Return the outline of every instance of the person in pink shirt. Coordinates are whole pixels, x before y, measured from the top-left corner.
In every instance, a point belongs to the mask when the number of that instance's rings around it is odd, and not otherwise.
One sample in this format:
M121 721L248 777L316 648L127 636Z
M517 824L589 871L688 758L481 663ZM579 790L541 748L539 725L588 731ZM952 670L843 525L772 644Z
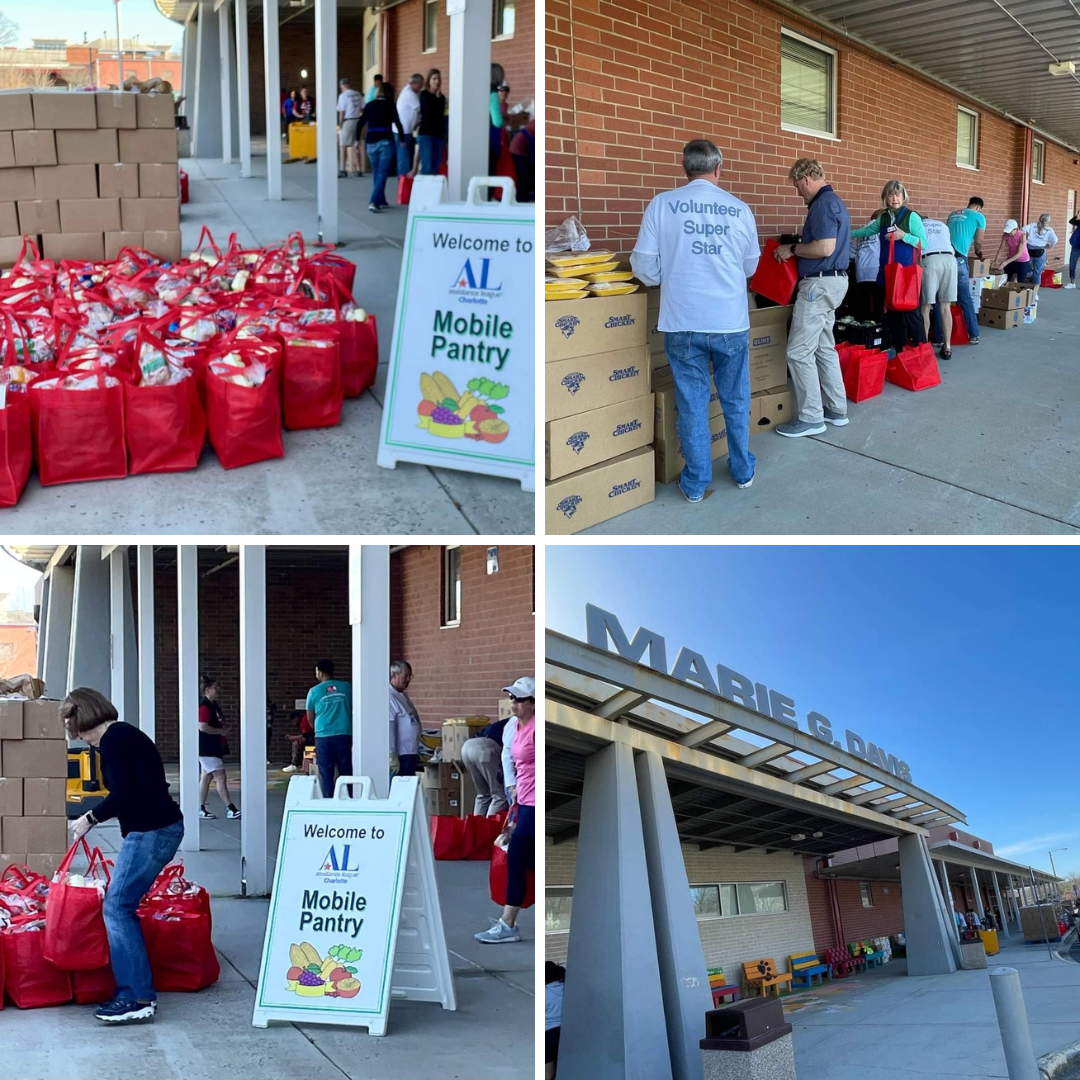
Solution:
M522 941L515 923L525 898L528 874L535 868L535 680L531 677L522 677L502 690L510 696L513 717L506 725L503 732L503 757L504 775L510 806L508 821L516 820L507 853L507 886L506 903L498 920L487 930L473 936L480 943L504 943Z
M1027 247L1027 237L1014 218L1005 222L998 250L992 262L992 267L1002 265L1002 252L1006 253L1002 272L1006 274L1008 281L1025 281L1030 257Z

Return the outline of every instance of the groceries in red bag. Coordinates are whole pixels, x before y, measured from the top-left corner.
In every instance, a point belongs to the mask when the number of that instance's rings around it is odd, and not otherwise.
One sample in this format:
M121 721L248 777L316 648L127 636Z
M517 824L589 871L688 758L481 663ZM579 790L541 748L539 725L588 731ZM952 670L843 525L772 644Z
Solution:
M161 909L170 908L176 911L182 911L211 916L211 906L209 892L203 887L184 878L184 867L181 862L165 866L141 902L140 907Z
M910 391L917 391L939 385L941 380L936 358L930 343L923 343L917 346L903 350L887 363L886 378L892 383Z
M39 914L44 912L49 889L49 882L43 875L33 872L24 864L8 864L0 878L0 910L6 911L10 918L28 914Z
M109 880L109 867L100 849L91 850L84 838L73 844L61 862L50 886L46 910L45 939L43 954L49 962L66 971L90 971L104 967L109 963L109 945L103 915L103 903ZM70 868L81 846L88 860L86 873L75 873Z
M279 387L276 368L280 357L280 349L269 344L247 339L233 339L211 349L207 356L206 396L209 438L223 467L229 469L255 462L284 456L281 426Z
M775 239L768 239L755 272L749 283L749 288L754 292L782 305L789 304L797 282L797 263L794 257L781 262L776 260L773 253L780 245Z
M22 373L14 377L34 377L34 373L27 372L24 368L12 366L0 372L0 507L15 506L27 483L33 458L31 409L25 383L7 381L13 372Z
M9 926L0 933L0 948L3 952L4 980L4 993L20 1009L44 1007L67 1003L73 998L69 974L48 962L44 957L45 917L40 914L27 914L14 917Z
M282 344L282 403L285 428L292 430L330 426L340 422L343 394L338 334L332 325L315 323L309 319L307 325L285 320L280 325ZM318 316L317 310L305 314Z
M505 906L507 902L508 878L508 867L507 854L509 847L511 832L504 829L495 840L492 847L489 874L489 886L491 899L496 904ZM526 888L524 900L520 906L527 909L535 904L535 876L533 870L526 870Z
M155 990L162 992L193 992L201 990L217 981L221 970L211 939L211 921L209 915L175 908L142 905L137 911L150 963Z

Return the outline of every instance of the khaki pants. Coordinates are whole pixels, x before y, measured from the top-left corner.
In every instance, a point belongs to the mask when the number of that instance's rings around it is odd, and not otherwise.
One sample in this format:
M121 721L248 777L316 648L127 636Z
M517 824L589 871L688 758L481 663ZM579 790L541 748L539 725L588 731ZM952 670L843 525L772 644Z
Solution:
M473 813L483 816L490 816L509 808L505 794L500 745L490 738L475 737L467 740L462 746L462 761L471 776L477 791Z
M847 414L847 401L833 335L835 312L846 295L848 284L846 276L804 278L799 282L787 347L787 359L794 387L795 415L801 421L816 425L823 423L823 405L833 412L843 415Z

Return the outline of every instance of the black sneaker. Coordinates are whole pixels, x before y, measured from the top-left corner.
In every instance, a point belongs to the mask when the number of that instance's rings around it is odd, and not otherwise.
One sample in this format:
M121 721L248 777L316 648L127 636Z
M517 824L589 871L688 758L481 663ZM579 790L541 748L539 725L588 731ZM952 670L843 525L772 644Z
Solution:
M338 177L339 178L347 178L348 175L346 171L342 170L339 170Z
M116 1000L99 1006L94 1015L98 1019L109 1024L120 1024L141 1023L153 1021L156 1010L156 1002L140 1003L132 1001Z

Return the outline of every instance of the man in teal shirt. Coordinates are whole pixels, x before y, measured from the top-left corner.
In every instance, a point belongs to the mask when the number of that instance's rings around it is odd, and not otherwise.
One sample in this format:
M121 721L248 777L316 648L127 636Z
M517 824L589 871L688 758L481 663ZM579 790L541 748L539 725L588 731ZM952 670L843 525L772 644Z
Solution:
M327 658L316 662L316 677L319 681L308 693L306 702L307 718L314 728L316 757L322 791L325 798L333 797L335 775L344 776L352 774L352 697L351 686L348 682L334 678L334 661Z
M957 264L957 295L971 345L979 344L979 328L970 283L967 257L973 242L976 258L983 259L982 242L987 220L982 212L984 204L982 198L972 197L966 209L952 212L949 216L946 223L953 246Z

